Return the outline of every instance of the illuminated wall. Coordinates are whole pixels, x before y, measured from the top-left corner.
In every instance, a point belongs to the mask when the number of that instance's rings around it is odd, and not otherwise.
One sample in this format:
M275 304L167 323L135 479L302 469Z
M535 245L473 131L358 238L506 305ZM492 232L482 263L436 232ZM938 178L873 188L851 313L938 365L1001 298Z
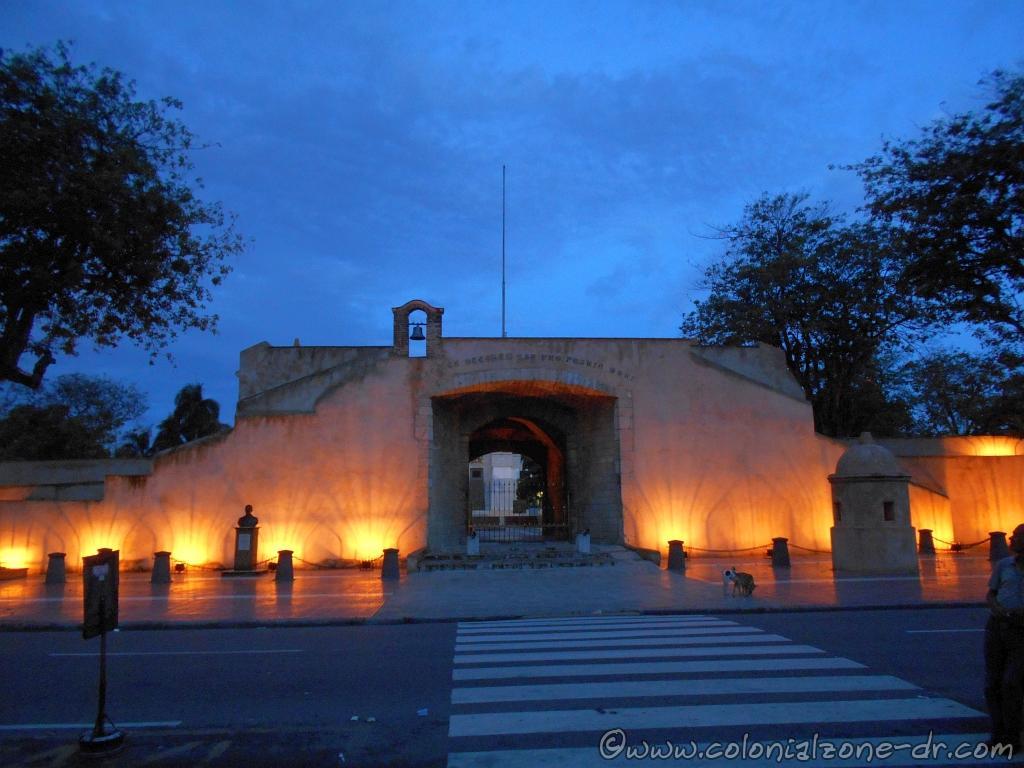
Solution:
M1009 532L1024 521L1024 456L939 456L906 458L902 459L905 465L925 468L929 474L937 478L948 495L948 525L934 524L935 536L950 542L971 543L987 539L990 531Z
M298 563L373 559L386 547L398 547L405 555L427 544L429 505L446 499L443 488L430 488L431 460L459 464L456 475L466 477L457 434L444 446L434 445L434 399L503 391L523 398L598 397L614 404L614 423L600 434L618 454L593 482L621 483L621 534L627 544L664 551L670 539L682 539L694 551L759 549L777 535L789 538L793 554L829 548L832 507L828 480L845 445L813 433L811 410L786 368L780 351L769 347L734 349L696 347L680 339L436 339L430 358L409 359L382 347L271 347L263 343L243 352L237 424L232 432L157 457L150 475L107 477L100 501L27 501L39 489L16 472L0 485L0 563L44 568L46 552L65 551L71 568L102 545L122 550L122 562L150 567L154 551L170 550L174 558L197 564L231 564L235 522L249 503L260 520L260 560L292 548ZM1024 443L1006 438L958 438L938 440L885 441L915 478L910 490L912 525L932 529L937 540L971 542L1024 521ZM588 438L585 418L578 439Z
M665 552L669 539L681 539L694 550L739 550L769 545L773 537L786 536L794 548L828 550L831 521L831 496L827 479L845 446L814 434L811 410L797 390L766 387L764 371L757 371L760 381L745 375L747 366L726 371L695 355L650 354L643 357L633 392L633 456L631 471L623 475L624 524L628 542ZM736 350L736 355L763 356L747 362L773 373L782 360L764 359L764 350Z
M941 549L947 547L942 542L953 543L956 539L955 527L949 497L918 485L911 484L909 489L911 516L911 524L916 530L927 529L932 530L936 545Z
M195 563L233 563L234 525L249 502L260 520L260 559L275 555L278 549L293 549L296 557L315 563L327 559L371 559L379 557L384 547L399 547L405 554L425 544L427 499L420 451L411 433L410 366L398 362L378 368L376 375L326 393L313 414L242 419L227 436L200 442L158 458L151 476L138 478L112 477L107 480L105 498L99 502L0 501L0 560L11 567L17 560L36 568L44 567L46 552L66 551L70 568L76 567L82 556L103 545L122 550L122 562L139 561L149 567L154 551L171 550L173 558Z

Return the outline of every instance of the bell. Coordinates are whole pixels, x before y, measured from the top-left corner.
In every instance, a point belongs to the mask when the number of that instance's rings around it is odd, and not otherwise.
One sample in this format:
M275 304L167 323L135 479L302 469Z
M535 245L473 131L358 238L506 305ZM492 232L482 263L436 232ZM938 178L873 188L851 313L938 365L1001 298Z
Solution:
M424 341L425 337L422 323L413 323L413 330L410 339L417 341Z

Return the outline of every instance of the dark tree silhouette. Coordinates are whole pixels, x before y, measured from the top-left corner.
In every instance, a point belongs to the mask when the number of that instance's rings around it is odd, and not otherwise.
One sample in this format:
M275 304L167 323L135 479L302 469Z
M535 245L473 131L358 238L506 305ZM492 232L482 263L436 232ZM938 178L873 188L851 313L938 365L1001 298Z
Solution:
M866 429L890 434L908 419L885 395L881 357L906 334L911 334L926 322L916 302L907 300L895 279L900 266L892 261L888 232L862 223L849 225L829 212L825 205L809 203L805 195L787 195L764 196L746 207L741 222L720 232L727 246L723 260L706 269L705 280L710 292L683 321L680 331L704 344L770 344L782 348L788 366L814 409L815 429L829 436L852 436Z
M1024 344L1024 123L1024 75L996 71L985 82L994 92L994 99L978 113L968 113L932 122L917 139L885 142L880 153L852 167L864 180L870 212L878 220L899 229L906 286L917 294L942 301L964 319L977 324L983 336Z
M219 421L219 405L215 400L204 398L201 384L190 384L182 388L175 397L175 407L171 414L158 425L157 433L153 441L152 450L156 452L179 446L191 441L223 431L228 427Z
M55 49L13 53L0 49L0 250L0 378L37 389L57 353L73 354L82 339L105 348L127 338L156 355L181 329L213 329L217 317L206 312L211 290L229 271L226 260L242 250L242 242L218 203L205 203L195 195L202 183L193 177L189 154L194 142L192 132L169 114L182 106L177 100L137 101L133 83L112 70L71 64L68 47L58 43Z

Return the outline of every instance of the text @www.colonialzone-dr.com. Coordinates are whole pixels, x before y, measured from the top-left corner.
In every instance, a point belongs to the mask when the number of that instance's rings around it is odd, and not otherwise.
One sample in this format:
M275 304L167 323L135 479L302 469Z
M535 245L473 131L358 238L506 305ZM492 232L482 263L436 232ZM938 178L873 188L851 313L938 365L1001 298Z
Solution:
M693 760L745 760L774 761L779 764L854 759L869 764L883 764L887 760L909 756L916 761L982 760L996 758L1012 759L1011 745L990 746L978 741L945 742L929 732L926 739L908 740L825 739L816 734L809 738L766 741L752 739L745 733L740 741L699 743L693 741L629 742L627 733L622 728L605 731L599 742L600 756L607 760L670 760L683 762Z

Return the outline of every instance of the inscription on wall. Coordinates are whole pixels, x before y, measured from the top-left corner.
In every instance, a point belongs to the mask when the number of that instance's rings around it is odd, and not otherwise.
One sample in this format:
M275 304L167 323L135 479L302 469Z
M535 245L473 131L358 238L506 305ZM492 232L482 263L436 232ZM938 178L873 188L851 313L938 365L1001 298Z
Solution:
M635 375L626 371L619 367L608 365L602 361L598 361L566 355L543 353L495 353L448 361L449 369L485 366L492 366L496 363L561 363L602 372L626 380L632 381Z

